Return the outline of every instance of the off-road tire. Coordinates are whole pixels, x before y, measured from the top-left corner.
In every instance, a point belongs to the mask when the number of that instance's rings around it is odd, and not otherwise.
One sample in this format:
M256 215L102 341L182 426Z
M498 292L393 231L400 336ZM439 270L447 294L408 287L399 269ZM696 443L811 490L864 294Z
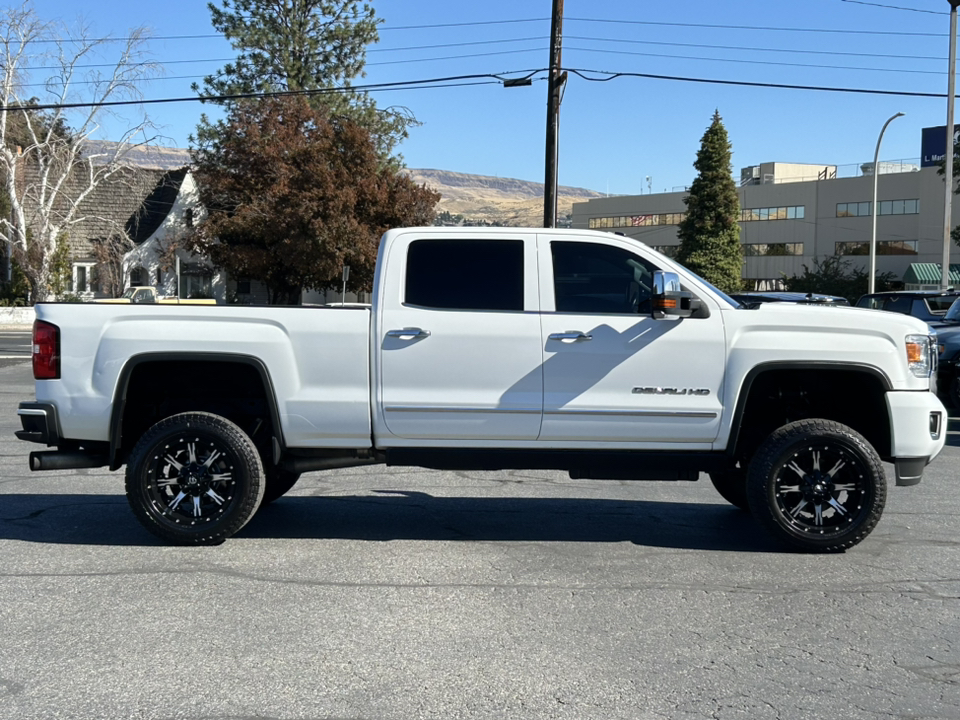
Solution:
M234 423L220 416L203 412L188 412L169 417L155 424L142 436L133 449L127 467L125 484L127 499L136 516L146 529L161 539L176 545L217 545L238 532L252 517L262 501L265 482L261 460L251 439Z
M752 515L772 535L792 547L803 551L824 553L841 552L856 545L869 535L880 519L886 500L886 481L880 457L864 437L845 425L825 419L805 419L784 426L773 432L760 446L749 465L747 480L747 495Z

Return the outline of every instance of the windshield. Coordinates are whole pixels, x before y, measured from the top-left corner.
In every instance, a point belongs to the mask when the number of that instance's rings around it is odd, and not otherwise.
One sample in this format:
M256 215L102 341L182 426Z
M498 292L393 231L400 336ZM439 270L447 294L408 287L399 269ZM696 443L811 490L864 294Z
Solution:
M731 297L697 274L685 267L685 270L692 276L708 287L721 298L727 302L733 307L738 308L747 307Z
M954 301L944 316L944 320L951 321L960 321L960 302Z
M137 289L138 288L128 288L120 297L127 299L132 299Z

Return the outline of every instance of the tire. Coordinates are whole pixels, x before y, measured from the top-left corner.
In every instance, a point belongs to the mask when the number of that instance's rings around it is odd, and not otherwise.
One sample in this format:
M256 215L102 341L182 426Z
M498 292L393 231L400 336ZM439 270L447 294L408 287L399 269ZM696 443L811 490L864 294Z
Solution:
M710 479L715 488L722 497L734 506L745 511L750 511L747 495L747 482L746 471L739 467L735 467L726 470L709 473Z
M238 532L252 517L261 503L264 492L264 473L258 453L252 441L238 426L223 417L203 412L190 412L171 416L152 426L138 441L131 454L126 473L126 496L134 513L147 530L167 542L178 545L217 545Z
M879 521L886 500L886 481L880 458L863 436L845 425L824 419L806 419L783 426L770 435L760 446L749 467L747 479L747 495L752 515L775 537L798 550L825 553L843 551L856 545L869 535Z
M301 474L288 471L277 466L269 466L264 465L265 477L265 487L263 499L260 506L262 507L280 498L292 489L301 476Z

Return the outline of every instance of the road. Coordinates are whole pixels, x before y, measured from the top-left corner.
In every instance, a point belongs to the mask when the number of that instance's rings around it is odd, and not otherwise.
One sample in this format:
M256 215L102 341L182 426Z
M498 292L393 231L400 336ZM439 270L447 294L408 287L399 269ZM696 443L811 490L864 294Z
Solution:
M892 488L883 520L868 540L842 556L784 553L753 526L748 516L725 504L707 483L635 483L572 480L555 472L441 472L388 468L367 468L307 474L290 495L265 508L237 537L214 549L162 547L136 523L123 497L122 475L99 471L28 472L26 455L32 447L15 439L17 401L34 397L28 364L19 362L0 369L0 719L238 720L249 719L367 720L552 718L577 720L957 718L960 706L960 474L960 447L948 446L916 488Z
M13 326L0 326L0 368L17 364L30 359L31 353L31 337L30 330Z

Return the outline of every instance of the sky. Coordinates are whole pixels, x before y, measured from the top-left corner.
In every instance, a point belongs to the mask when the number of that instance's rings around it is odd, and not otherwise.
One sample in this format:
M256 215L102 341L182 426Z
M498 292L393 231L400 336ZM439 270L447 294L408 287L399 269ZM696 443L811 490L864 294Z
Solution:
M680 190L692 183L697 149L715 111L720 113L733 149L732 172L768 161L837 165L841 176L854 174L861 163L872 162L881 128L890 116L903 112L884 132L879 159L919 163L921 128L946 124L950 17L948 0L750 0L663 2L628 0L564 0L562 64L569 74L560 109L558 183L616 195ZM421 123L399 149L407 166L543 182L551 0L485 0L482 4L429 0L375 0L371 3L380 19L380 42L367 48L367 77L354 83L421 83L372 93L379 107L406 106ZM141 88L145 99L194 98L190 86L237 56L226 40L214 32L206 2L199 0L33 0L39 19L62 22L72 33L84 24L90 36L122 38L141 25L153 36L147 47L164 74ZM152 104L146 109L169 147L186 147L205 106L195 102ZM131 120L123 109L104 119L99 136L116 140ZM519 77L535 70L532 86L504 88L499 78ZM100 62L115 63L120 43L103 44Z

